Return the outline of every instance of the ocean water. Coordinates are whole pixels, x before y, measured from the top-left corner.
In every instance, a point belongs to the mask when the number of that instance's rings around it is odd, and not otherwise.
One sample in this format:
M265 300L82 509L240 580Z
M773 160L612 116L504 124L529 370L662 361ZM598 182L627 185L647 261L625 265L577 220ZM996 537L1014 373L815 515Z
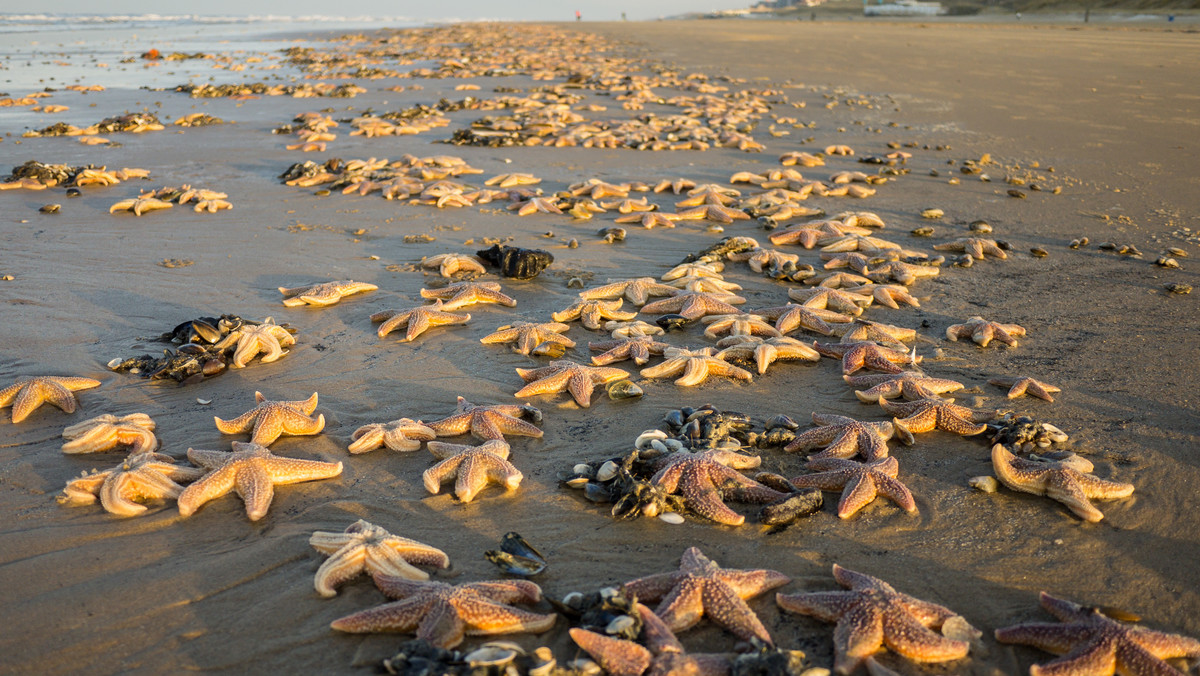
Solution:
M262 78L262 73L215 68L212 60L146 61L139 56L153 48L162 54L229 53L236 55L275 55L282 49L307 42L307 36L332 32L352 32L389 27L412 27L419 23L403 16L379 17L357 16L221 16L138 14L85 15L81 14L0 14L0 93L18 97L39 90L75 84L99 84L109 88L163 87L177 85L189 80L227 82ZM276 75L283 77L296 74L280 68Z

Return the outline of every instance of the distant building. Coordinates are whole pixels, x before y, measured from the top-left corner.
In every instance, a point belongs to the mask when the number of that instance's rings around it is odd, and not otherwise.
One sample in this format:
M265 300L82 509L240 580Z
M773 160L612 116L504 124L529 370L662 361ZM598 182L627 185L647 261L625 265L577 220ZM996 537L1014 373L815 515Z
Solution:
M870 4L864 0L864 16L934 16L946 14L946 8L939 2L929 2L917 0L897 0L885 4L880 0L879 4Z

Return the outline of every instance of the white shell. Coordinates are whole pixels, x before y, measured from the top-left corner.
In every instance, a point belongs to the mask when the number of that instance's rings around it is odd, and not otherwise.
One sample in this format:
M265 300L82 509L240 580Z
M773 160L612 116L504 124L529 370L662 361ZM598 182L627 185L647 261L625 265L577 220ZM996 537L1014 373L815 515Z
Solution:
M652 439L650 442L650 447L662 454L670 452L664 441L657 439Z
M597 480L603 482L613 479L618 474L618 467L616 463L610 460L601 465L596 475Z
M666 439L667 435L664 431L657 429L651 429L643 432L635 439L635 448L642 450L648 447L651 440L656 439Z
M208 405L212 403L212 399L205 399L197 398L196 401L199 404L204 405Z
M588 477L592 476L593 470L591 466L585 463L579 463L574 466L572 470L574 474L584 477Z
M505 646L491 645L485 645L464 656L463 660L472 666L496 666L506 664L514 659L518 655L517 651Z
M682 524L685 520L683 516L675 512L663 512L658 518L662 521L669 524L676 525Z
M968 481L969 485L986 493L995 493L998 489L998 482L995 477L988 475L972 477Z
M627 615L623 615L613 619L605 628L605 632L610 635L616 635L621 633L632 627L635 622L633 617Z

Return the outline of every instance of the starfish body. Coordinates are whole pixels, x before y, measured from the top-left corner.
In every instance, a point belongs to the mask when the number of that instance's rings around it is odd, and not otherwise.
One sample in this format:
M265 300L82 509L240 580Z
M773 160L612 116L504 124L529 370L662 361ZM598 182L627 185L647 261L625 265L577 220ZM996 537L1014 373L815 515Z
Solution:
M571 339L561 334L569 330L569 325L560 322L532 323L521 322L516 324L501 326L493 333L480 339L481 343L487 344L504 343L515 343L513 349L520 354L528 355L539 345L545 342L551 342L560 344L567 348L574 347L576 343Z
M985 260L985 254L1006 260L1007 256L994 239L966 237L957 239L951 242L934 245L934 249L940 251L959 251L967 253L977 260Z
M940 273L940 268L926 265L920 265L898 261L888 261L864 273L879 281L893 281L908 287L919 279L937 277Z
M635 305L640 306L645 305L651 296L669 296L678 292L675 287L660 283L652 277L637 278L621 280L609 280L609 284L580 292L580 297L586 300L610 300L624 297Z
M443 311L442 301L438 300L436 304L411 308L404 310L387 310L375 313L370 316L371 321L383 321L377 331L377 335L382 338L396 328L406 327L405 337L399 342L410 342L430 328L447 325L466 324L471 318L471 314L459 314Z
M834 330L834 334L840 334L840 343L874 342L886 347L903 351L907 350L906 342L910 342L916 339L917 332L912 329L857 318L852 322L838 327Z
M1126 676L1160 676L1179 675L1178 671L1163 660L1174 658L1200 658L1200 641L1189 637L1146 629L1117 621L1108 617L1098 608L1084 606L1040 592L1040 605L1061 623L1028 623L997 629L994 636L999 642L1029 645L1064 656L1042 665L1035 665L1030 668L1030 676L1111 676L1114 672Z
M1034 379L1030 377L1016 377L1014 378L995 378L987 381L993 385L1010 388L1006 397L1010 399L1021 397L1027 394L1050 402L1054 401L1052 393L1062 392L1060 388Z
M642 631L647 648L633 641L608 636L577 627L569 630L570 635L577 645L590 655L610 676L666 676L727 676L730 670L729 657L721 654L711 654L685 653L682 645L663 621L645 605L638 603L636 609L643 622Z
M550 629L555 623L557 614L544 615L512 607L513 604L534 604L542 599L541 589L534 583L523 580L506 580L453 585L440 582L418 581L378 574L375 579L377 585L388 597L402 599L338 619L330 624L334 630L353 633L399 632L412 633L438 647L448 649L460 644L465 635L487 635L524 632L541 633Z
M894 426L889 422L861 422L848 417L814 412L812 416L813 422L817 427L797 435L795 439L783 449L787 452L805 451L815 448L825 448L822 452L809 458L851 458L859 454L868 461L888 457L887 441L891 439L894 433Z
M835 671L840 674L850 674L884 646L906 658L920 662L941 662L960 659L968 655L970 643L947 638L934 631L956 615L947 608L897 592L888 584L876 578L843 568L835 564L833 568L834 577L847 591L777 594L776 603L786 611L813 616L823 621L838 623L834 633L835 655Z
M422 266L426 268L437 268L442 277L450 278L461 272L482 274L486 274L486 269L482 261L476 256L457 253L444 253L422 259Z
M505 434L538 438L543 437L543 431L534 425L520 418L530 407L514 405L475 405L459 396L456 413L446 418L426 423L440 437L458 436L470 432L477 438L482 440L505 439Z
M243 499L248 518L253 522L261 518L267 513L273 499L275 486L331 478L342 474L342 464L282 457L271 454L268 448L257 443L232 442L233 452L194 449L188 448L188 458L192 463L212 471L187 487L178 497L178 506L181 516L189 517L204 504L233 490Z
M905 371L895 374L846 375L842 378L853 387L869 388L855 391L856 398L865 403L875 403L882 399L901 397L906 400L932 398L944 393L957 391L964 388L963 384L954 380L927 377L918 372Z
M147 508L142 502L149 500L177 498L185 488L176 481L188 481L196 479L204 474L204 470L174 464L173 459L167 456L150 452L144 452L131 455L118 466L105 470L88 473L67 483L63 495L58 498L60 503L70 506L92 505L98 497L103 508L108 512L117 516L127 517L141 515Z
M812 249L822 240L845 236L847 232L839 221L819 221L790 226L785 229L774 232L768 235L768 240L775 245L795 244L807 249Z
M12 423L20 423L44 403L49 402L66 413L73 413L78 405L73 392L97 387L101 384L98 380L79 377L40 376L20 380L0 391L0 408L12 405Z
M913 307L920 307L919 300L910 294L904 286L892 284L864 284L851 290L856 293L865 294L869 292L874 301L883 306L893 309L899 309L901 303Z
M507 209L511 211L516 211L519 216L523 216L540 213L553 214L563 214L562 210L559 207L556 199L543 197L530 197L525 200L509 204Z
M775 320L775 327L782 334L787 334L800 328L829 336L833 333L830 323L847 323L852 321L852 317L830 310L810 307L802 304L788 303L782 306L759 309L754 313Z
M825 356L842 359L843 375L852 374L864 368L890 373L900 373L904 370L897 364L910 365L919 363L923 358L911 353L880 346L873 342L859 342L855 343L814 343L815 350Z
M516 368L517 373L528 384L516 392L514 396L522 397L561 392L566 389L580 407L589 407L593 388L597 385L630 377L627 371L612 367L588 366L565 360L555 360L545 367L533 369Z
M614 222L619 224L634 223L639 223L646 229L652 229L656 227L671 228L675 228L675 221L679 220L677 214L671 213L647 212L632 213L614 220Z
M671 631L682 631L696 625L704 615L746 641L756 637L768 644L772 643L768 632L745 601L789 582L790 578L777 571L766 569L750 570L724 569L709 559L696 547L691 547L682 554L679 571L648 576L625 583L621 588L642 600L651 601L662 599L655 613Z
M438 299L443 301L441 309L447 311L455 310L469 305L490 303L513 307L517 304L516 300L501 292L501 285L496 282L467 282L463 281L451 284L441 289L420 289L420 295L426 299Z
M619 298L612 300L592 300L582 299L564 310L552 314L551 318L556 322L567 322L579 319L585 328L592 330L600 330L605 320L627 321L634 319L637 315L637 311L629 312L620 310L624 302Z
M110 206L110 213L114 213L120 211L128 211L132 212L137 216L154 211L172 208L174 204L170 202L155 198L151 195L143 195L135 198L120 201Z
M821 357L809 344L789 337L778 336L767 339L743 335L743 336L728 337L718 342L718 346L723 348L716 356L725 361L731 359L753 361L760 375L765 374L770 365L779 360L817 362Z
M681 493L689 509L701 516L721 524L736 526L744 523L745 517L728 508L723 499L759 503L774 502L786 498L785 494L767 487L735 470L757 468L761 463L761 458L718 449L711 449L698 453L682 451L671 454L662 460L651 482L668 494Z
M592 357L592 364L600 366L632 358L637 365L643 365L649 361L651 355L660 355L671 346L665 343L656 341L652 336L640 335L593 343L589 343L589 349L603 353Z
M893 457L880 458L862 463L847 459L831 457L808 460L808 468L817 472L795 478L791 482L798 487L813 487L828 491L842 490L842 495L837 508L839 518L849 518L876 499L879 494L886 496L907 512L915 515L917 507L910 491L896 477L898 473L898 461Z
M869 306L873 301L873 296L865 296L845 290L826 287L817 287L805 289L789 289L788 294L790 299L812 308L833 310L839 312L855 316L861 315L864 308Z
M279 287L279 291L284 295L283 305L290 307L309 305L323 307L335 304L345 297L379 289L376 285L348 280L319 283L297 287Z
M1006 324L988 321L977 316L969 318L966 323L949 326L946 331L946 338L952 341L969 337L981 347L986 347L993 339L1010 347L1017 347L1017 337L1023 337L1026 333L1026 329L1016 324Z
M147 414L136 413L120 417L108 414L66 427L62 433L63 438L69 440L62 447L62 451L67 454L78 454L102 452L112 450L120 446L128 447L131 455L154 452L158 447L158 441L154 434L156 424Z
M433 441L427 444L428 450L441 461L423 473L423 482L426 490L433 494L438 494L442 484L452 479L455 481L455 496L464 503L468 503L490 483L496 483L508 490L515 490L523 479L522 473L507 460L511 448L504 440L494 439L477 446L453 444Z
M363 520L358 520L340 533L320 531L314 532L308 543L318 551L329 557L319 568L314 579L314 587L321 596L329 598L337 595L337 586L365 572L374 575L385 575L414 580L427 580L430 575L414 566L423 565L445 568L449 566L449 557L440 550L413 540L397 536L380 527Z
M642 369L641 376L649 378L662 378L669 377L682 373L682 376L675 380L675 385L687 387L698 385L705 381L709 375L723 375L747 381L752 380L752 374L723 360L714 348L705 348L694 350L675 348L668 348L664 353L665 361L653 367Z
M745 299L736 295L699 292L677 291L676 295L670 298L649 303L643 306L641 312L648 314L659 314L676 313L688 319L695 319L703 316L715 314L738 314L739 310L730 303L738 304L744 303Z
M1052 461L1035 461L1015 456L999 443L992 447L993 468L999 481L1012 490L1039 495L1044 495L1064 504L1075 514L1084 520L1095 523L1103 520L1104 514L1091 503L1089 499L1117 499L1127 497L1134 492L1134 485L1101 479L1090 474L1090 463L1083 466L1082 470Z
M393 451L409 452L419 450L422 441L429 441L437 437L434 430L418 421L414 421L408 418L402 418L388 423L373 423L358 428L352 435L352 442L347 450L352 454L365 453L385 446Z
M894 423L914 433L921 433L939 429L965 436L973 436L986 430L986 425L982 423L995 417L994 412L976 411L937 397L931 397L908 402L894 402L887 399L880 399L878 403L890 414L898 416Z
M255 392L256 406L245 414L229 421L214 417L218 430L225 434L238 434L251 431L251 443L265 446L274 442L282 435L316 435L324 428L324 418L321 414L315 420L310 417L318 402L318 395L315 391L309 399L302 401L269 401L259 392Z
M707 325L703 335L711 339L715 339L719 336L726 333L731 336L740 336L763 335L771 337L781 337L782 333L766 321L765 317L761 315L741 313L724 315L712 315L702 318L701 322Z
M296 340L287 329L276 324L269 318L263 324L244 324L216 345L218 349L227 347L228 342L236 341L236 347L231 362L235 368L243 368L260 353L265 353L261 359L261 363L271 363L288 353L283 347L294 345Z

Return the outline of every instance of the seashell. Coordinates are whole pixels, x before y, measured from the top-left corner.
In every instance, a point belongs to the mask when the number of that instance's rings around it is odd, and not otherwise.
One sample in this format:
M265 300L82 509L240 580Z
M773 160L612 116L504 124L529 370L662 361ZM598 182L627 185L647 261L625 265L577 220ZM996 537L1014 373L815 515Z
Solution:
M788 494L795 492L796 488L786 478L781 475L769 472L760 472L754 475L755 480L777 491Z
M589 484L590 480L589 477L580 476L569 479L564 482L568 487L575 489L580 489Z
M528 404L521 405L521 417L535 424L541 424L543 421L543 415L540 409Z
M820 489L810 488L801 491L780 502L763 507L759 514L760 521L767 525L783 525L805 516L809 516L821 510L823 503L823 495Z
M670 452L674 452L684 449L684 444L677 439L663 439L662 443Z
M620 380L612 383L607 386L607 393L610 399L614 400L618 400L634 398L644 395L644 390L630 380Z
M1189 294L1192 290L1192 286L1184 283L1169 283L1163 286L1168 292L1178 294Z
M582 676L599 676L604 672L598 663L586 658L577 658L567 663L567 667L574 672L578 672Z
M1188 252L1183 249L1176 247L1170 247L1166 249L1166 253L1172 256L1184 258L1188 256Z
M663 421L673 428L682 427L686 421L686 414L681 410L673 410L664 415Z
M584 280L579 277L573 277L568 280L567 284L567 288L584 288L585 284Z
M204 399L198 398L197 397L196 402L201 405L208 405L212 403L212 399Z
M944 215L944 211L939 208L931 208L924 208L919 214L924 218L929 219L941 219Z
M485 558L497 566L505 573L522 576L535 576L546 568L546 562L501 551L489 550L484 553Z
M643 431L635 440L635 448L642 450L649 447L651 440L661 440L667 438L667 434L661 430L657 429Z
M1155 265L1166 268L1179 268L1180 264L1173 258L1165 256L1160 256L1155 261Z
M601 465L596 474L596 479L601 482L606 482L611 480L617 476L619 468L616 462L609 460Z
M67 197L72 198L81 196L82 192L77 188L69 188L66 192Z
M667 332L684 329L691 321L687 318L677 314L667 314L660 317L654 321L662 329Z
M653 439L650 442L650 447L660 455L666 454L670 452L670 450L663 440Z
M1013 198L1020 199L1026 199L1026 194L1019 190L1011 189L1007 191L1007 195Z
M507 664L516 658L520 653L508 647L485 645L464 656L462 660L472 667L496 667Z
M571 592L563 597L561 603L566 606L577 609L579 608L585 596L580 592Z
M766 421L765 428L768 431L775 428L785 428L791 430L799 429L800 425L788 416L783 414L773 416L773 417Z
M972 232L985 234L993 232L992 226L984 220L977 220L970 223L968 226Z
M912 230L910 232L911 235L917 237L929 237L933 236L935 232L934 228L926 226L927 227L919 227Z
M575 475L583 477L588 477L592 476L594 471L590 464L584 463L579 463L574 466L572 471Z
M683 516L675 512L664 512L657 517L661 520L666 523L674 525L681 525L685 520Z
M590 501L602 504L610 503L612 500L611 490L606 486L598 483L590 482L584 488L585 497Z
M609 227L599 230L597 233L601 238L610 243L622 241L626 238L627 233L626 229L618 227Z
M1124 622L1139 622L1143 618L1135 613L1117 607L1109 606L1100 606L1095 609L1112 619Z
M567 243L567 248L574 249L579 247L579 241L575 238L570 238Z
M556 661L552 654L547 647L541 646L535 652L535 658L539 661L528 669L528 676L550 676L554 671L557 665Z
M534 347L530 354L537 356L546 356L557 359L565 354L567 347L561 343L550 341L545 341Z
M39 208L39 212L47 214L55 214L60 213L61 205L57 204L46 204Z
M1048 251L1042 248L1038 247L1030 248L1030 252L1034 257L1043 258L1049 256Z
M983 636L982 632L971 625L963 617L955 615L945 620L941 628L941 632L944 636L953 640L958 640L973 644L977 644Z
M990 475L972 477L968 480L968 484L973 487L986 493L993 493L997 492L999 484L996 478Z
M621 615L616 617L605 626L605 633L611 635L617 635L625 633L633 627L635 623L635 619L631 616L627 615Z
M553 263L554 257L548 252L541 250L510 247L497 244L486 250L477 251L477 255L485 261L499 268L503 276L518 279L531 279L537 277L540 272Z
M1073 249L1077 249L1088 244L1089 241L1087 237L1083 237L1072 240L1069 244L1069 247Z
M114 358L107 363L107 367L111 369L116 370L125 360L121 358Z
M1098 244L1098 248L1102 250L1111 251L1116 251L1119 247L1115 243L1106 241Z

